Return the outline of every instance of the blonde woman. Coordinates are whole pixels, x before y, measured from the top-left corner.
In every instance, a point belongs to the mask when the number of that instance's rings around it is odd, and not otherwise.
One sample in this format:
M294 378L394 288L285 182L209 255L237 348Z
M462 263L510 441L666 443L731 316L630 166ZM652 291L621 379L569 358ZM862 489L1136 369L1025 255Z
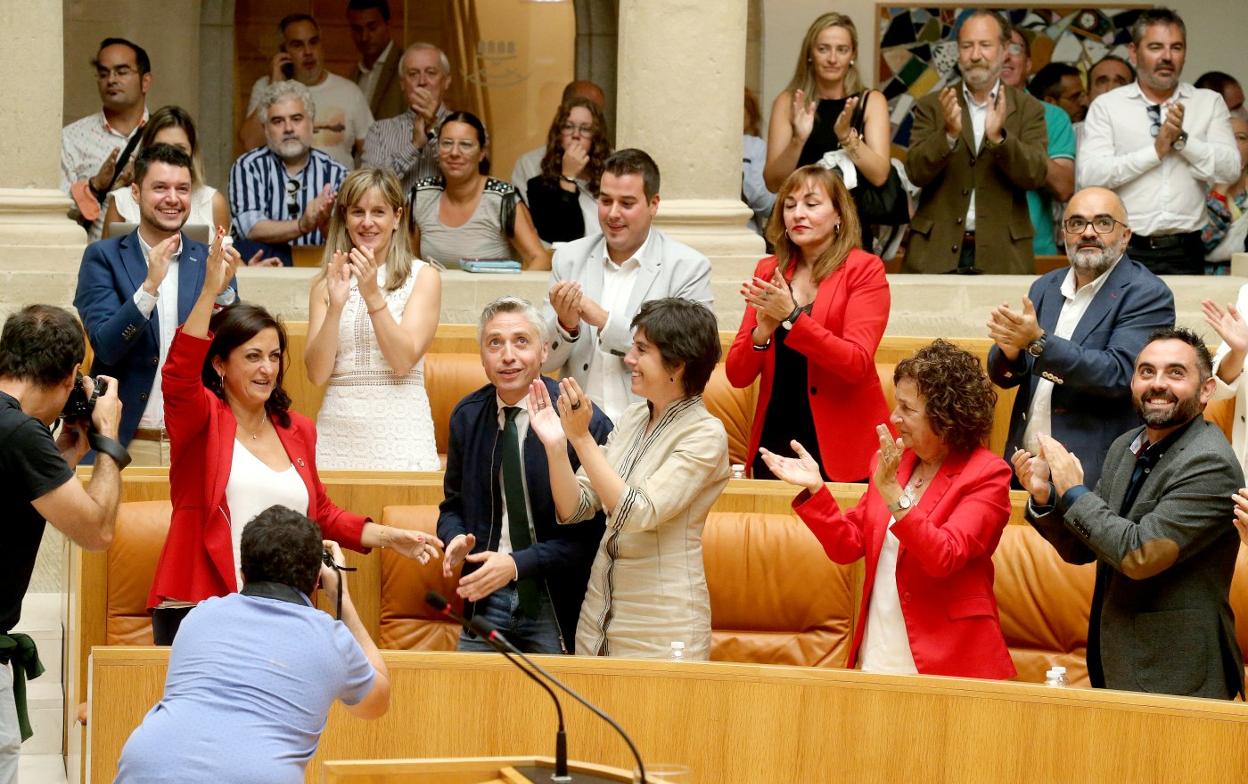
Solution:
M861 177L874 186L883 186L890 173L890 123L887 102L883 94L865 89L857 67L858 39L855 25L847 15L831 11L816 18L806 33L793 78L772 103L764 180L769 191L778 191L790 174L800 167L819 162L827 152L843 149ZM860 128L853 127L853 119L860 102L866 100ZM862 226L864 241L869 235L871 226Z
M313 282L309 305L309 332L304 361L311 381L328 386L317 420L319 465L329 469L430 471L440 469L430 408L423 381L423 357L435 334L440 310L441 280L436 270L413 256L403 224L405 198L395 175L378 169L359 169L348 175L337 195L330 222L322 272Z

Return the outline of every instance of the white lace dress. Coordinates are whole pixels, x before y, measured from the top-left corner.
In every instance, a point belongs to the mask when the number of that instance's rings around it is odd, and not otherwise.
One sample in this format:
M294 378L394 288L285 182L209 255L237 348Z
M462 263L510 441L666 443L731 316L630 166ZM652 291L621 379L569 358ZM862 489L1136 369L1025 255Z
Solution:
M316 458L320 469L434 471L440 468L429 401L424 385L423 358L403 377L395 375L383 356L357 284L353 279L339 325L338 348L334 366L317 420L318 441ZM400 321L423 261L413 260L413 269L401 287L387 293L384 288L385 266L378 270L378 281L393 319Z

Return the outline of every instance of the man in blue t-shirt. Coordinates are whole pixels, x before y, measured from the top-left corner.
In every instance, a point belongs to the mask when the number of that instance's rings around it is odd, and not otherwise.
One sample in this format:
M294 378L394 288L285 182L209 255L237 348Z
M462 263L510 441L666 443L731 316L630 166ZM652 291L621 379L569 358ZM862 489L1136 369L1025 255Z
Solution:
M1055 199L1058 204L1068 201L1074 193L1075 179L1075 136L1071 120L1061 107L1042 100L1047 134L1047 151L1048 158L1045 188L1027 192L1028 207L1034 231L1033 251L1036 256L1055 255L1060 252L1055 239L1053 212ZM1000 79L1010 86L1024 91L1031 66L1029 40L1019 29L1013 29Z
M336 563L343 563L337 544L322 540L318 526L302 514L274 505L247 523L242 536L240 565L246 583L240 593L206 599L188 614L171 649L164 695L130 737L123 750L116 781L131 784L172 781L211 784L241 780L296 784L304 781L304 768L315 752L332 703L338 698L358 718L375 719L388 711L390 687L386 665L359 618L339 572L321 562L326 547ZM334 598L341 588L341 621L337 621L314 606L309 598L319 579L322 587Z
M9 634L20 619L21 606L34 568L46 521L84 549L105 549L111 542L120 493L120 466L110 454L125 455L116 442L121 415L117 381L104 377L108 390L97 398L89 420L94 429L116 447L100 457L86 486L75 479L74 469L87 450L87 421L66 422L55 440L51 428L58 420L76 383L78 369L85 355L85 334L73 313L50 305L30 305L8 317L0 334L0 498L6 499L3 549L6 567L0 570L0 782L16 781L20 744L31 735L24 700L17 700L15 685L42 672L33 642L25 635ZM88 398L95 391L93 380L82 380Z

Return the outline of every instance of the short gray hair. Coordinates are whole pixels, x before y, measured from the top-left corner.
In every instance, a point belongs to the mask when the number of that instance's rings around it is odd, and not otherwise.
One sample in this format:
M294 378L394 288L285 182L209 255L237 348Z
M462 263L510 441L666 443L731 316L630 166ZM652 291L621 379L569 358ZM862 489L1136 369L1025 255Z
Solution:
M439 63L444 75L450 76L451 70L449 60L446 54L437 46L431 43L425 42L415 42L406 47L398 62L398 73L402 77L407 56L414 51L427 50L431 50L437 52L439 59Z
M261 97L259 107L263 112L263 117L268 120L268 112L272 105L290 98L294 98L302 101L305 113L311 119L315 118L315 106L312 96L306 86L296 80L287 80L271 84L267 87Z
M498 298L486 305L479 319L477 335L478 343L483 339L487 325L492 319L501 314L513 313L522 315L534 328L540 341L544 344L549 341L546 323L537 308L527 300L515 296L507 295Z

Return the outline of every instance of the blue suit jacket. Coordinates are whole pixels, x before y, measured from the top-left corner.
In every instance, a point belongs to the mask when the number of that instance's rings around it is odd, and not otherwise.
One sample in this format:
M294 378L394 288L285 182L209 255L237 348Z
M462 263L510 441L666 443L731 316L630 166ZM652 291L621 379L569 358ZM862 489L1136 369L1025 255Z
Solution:
M93 351L92 374L105 374L118 379L123 412L119 435L123 446L131 441L145 407L159 368L159 307L146 319L134 302L134 295L147 276L147 267L136 232L95 242L87 247L81 263L74 303L80 315ZM208 247L183 235L178 275L177 323L184 322L199 295L204 280ZM236 280L230 284L236 289Z
M438 537L448 544L456 535L472 533L477 539L473 552L496 551L500 539L503 502L499 481L502 457L498 444L500 434L495 386L488 384L459 401L451 416L449 444L444 482L444 497L437 526ZM605 517L601 512L585 522L559 526L550 489L548 464L545 449L531 427L524 441L523 458L533 537L531 546L513 554L520 578L534 578L542 584L555 611L561 637L569 653L574 653L577 622L591 567L605 529ZM594 407L589 428L599 445L605 443L613 425L598 406ZM558 400L559 388L557 382L543 377L553 405ZM462 569L465 575L477 569L479 565L465 562ZM475 609L472 603L465 602L464 615L471 618ZM569 454L574 471L580 464L570 445Z
M1053 381L1051 435L1079 458L1084 470L1086 486L1094 487L1110 444L1121 434L1141 423L1131 401L1130 384L1137 355L1154 329L1173 326L1175 321L1174 296L1163 281L1139 263L1125 257L1118 262L1068 340L1053 335L1065 299L1060 290L1068 269L1053 270L1035 281L1029 291L1040 325L1047 335L1044 351L1038 359L1024 351L1011 363L995 344L989 351L988 371L994 383L1003 388L1019 387L1013 407L1005 458L1022 445L1033 395L1040 379Z

